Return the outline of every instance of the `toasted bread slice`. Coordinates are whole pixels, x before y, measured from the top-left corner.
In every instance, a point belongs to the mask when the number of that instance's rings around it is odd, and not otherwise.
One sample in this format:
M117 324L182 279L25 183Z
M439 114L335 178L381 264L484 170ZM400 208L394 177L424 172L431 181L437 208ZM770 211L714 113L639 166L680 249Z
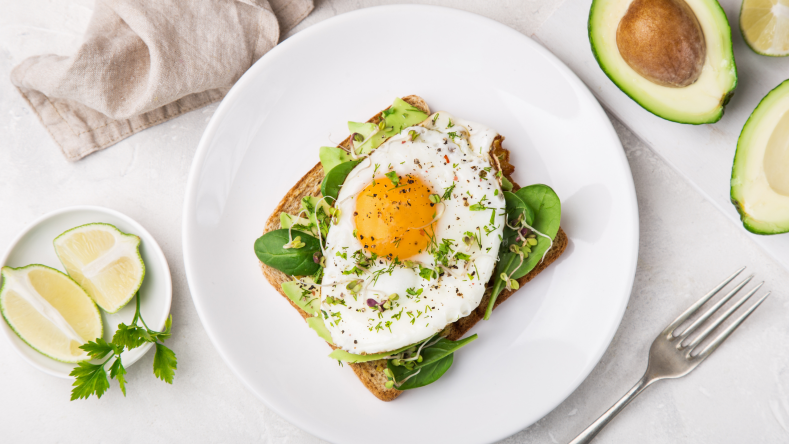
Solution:
M321 184L324 177L322 166L318 163L286 194L267 221L264 229L264 233L280 228L280 213L298 214L302 198L306 196L319 196ZM349 365L369 391L382 401L390 401L398 397L403 391L384 387L388 379L376 368L382 364L385 368L385 360L379 360ZM446 330L448 339L457 340L467 333L484 315L491 296L492 279L478 307L470 314L449 325ZM553 245L546 255L544 260L529 273L518 280L521 287L556 260L564 252L569 239L560 227ZM503 136L498 136L494 141L493 157L497 168L513 183L515 188L520 188L511 178L514 168L509 162L509 151L501 147ZM291 280L290 276L260 262L262 272L267 279L305 319L309 316L289 299L282 290L281 284ZM403 97L404 101L430 115L430 111L426 103L421 97L414 95ZM504 290L499 295L495 303L494 309L511 296L515 291ZM347 150L350 146L350 135L339 146ZM378 124L381 116L380 112L367 121Z

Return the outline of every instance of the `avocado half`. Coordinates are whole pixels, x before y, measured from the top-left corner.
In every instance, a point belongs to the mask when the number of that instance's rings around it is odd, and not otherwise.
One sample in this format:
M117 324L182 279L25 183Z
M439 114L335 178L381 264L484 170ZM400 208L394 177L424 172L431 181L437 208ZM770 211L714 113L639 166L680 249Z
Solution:
M626 94L647 110L658 116L671 121L690 124L714 123L722 117L724 108L733 94L737 84L737 71L732 49L731 30L725 13L716 0L594 0L590 10L588 29L592 50L599 65L609 78Z
M747 230L757 234L775 234L789 232L789 79L767 94L753 112L745 124L739 138L733 165L731 181L731 200L740 214L743 224Z

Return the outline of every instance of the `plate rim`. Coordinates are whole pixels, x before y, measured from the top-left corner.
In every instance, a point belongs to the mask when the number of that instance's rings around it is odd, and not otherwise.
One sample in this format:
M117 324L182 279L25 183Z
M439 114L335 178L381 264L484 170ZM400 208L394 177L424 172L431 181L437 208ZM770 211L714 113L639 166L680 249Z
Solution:
M94 205L75 205L61 208L45 213L26 225L13 239L0 257L0 267L6 266L7 261L22 239L31 231L48 220L66 213L89 211L95 211L105 213L125 221L151 239L153 248L146 244L146 249L150 249L163 263L166 290L166 312L170 313L172 302L172 279L168 263L162 250L155 238L138 222L125 214L110 208ZM64 379L74 379L74 377L40 365L31 359L22 351L23 347L32 348L17 335L4 320L2 326L3 335L14 350L25 361L37 369L49 375ZM136 359L124 361L124 367L128 368L145 356L153 345L151 342L141 346L142 352ZM161 329L166 321L166 316L164 321L155 328ZM101 314L102 309L98 308Z
M610 347L614 336L621 323L631 295L636 273L640 234L638 204L631 170L619 138L603 107L578 75L556 56L536 40L498 21L464 10L441 6L414 4L396 4L361 8L337 15L310 26L287 38L254 63L230 89L213 114L198 144L186 184L186 190L182 215L182 247L186 278L192 300L201 323L214 348L237 379L270 409L290 423L321 439L329 439L324 433L299 417L287 413L261 394L243 377L218 343L213 332L206 323L207 315L199 300L200 290L193 287L191 275L194 265L190 255L189 240L191 233L189 216L194 207L196 188L199 178L198 170L202 168L208 153L208 141L213 138L221 119L245 88L263 68L271 57L289 49L292 45L317 33L339 21L351 19L356 16L384 11L406 10L425 11L462 15L497 26L515 38L523 38L565 75L568 81L578 86L579 93L588 96L589 102L608 123L605 128L620 151L620 167L629 173L626 192L630 204L622 218L630 218L633 229L632 238L627 241L632 245L627 262L631 265L627 271L627 297L622 297L615 313L616 322L612 323L605 335L604 346L594 352L588 368L579 373L579 378L562 393L559 400L542 414L542 419L568 398L586 380ZM501 428L489 442L501 440L529 427L541 419L509 428Z

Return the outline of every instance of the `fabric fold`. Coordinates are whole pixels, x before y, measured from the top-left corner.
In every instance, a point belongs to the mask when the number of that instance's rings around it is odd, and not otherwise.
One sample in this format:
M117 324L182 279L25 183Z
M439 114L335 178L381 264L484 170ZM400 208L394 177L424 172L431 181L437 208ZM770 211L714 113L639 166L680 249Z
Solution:
M139 0L97 0L84 40L75 54L69 57L46 55L28 58L12 70L11 80L39 117L68 160L73 161L109 146L135 133L221 99L229 89L252 64L277 44L281 31L285 32L300 22L313 8L312 0L161 0L154 2Z

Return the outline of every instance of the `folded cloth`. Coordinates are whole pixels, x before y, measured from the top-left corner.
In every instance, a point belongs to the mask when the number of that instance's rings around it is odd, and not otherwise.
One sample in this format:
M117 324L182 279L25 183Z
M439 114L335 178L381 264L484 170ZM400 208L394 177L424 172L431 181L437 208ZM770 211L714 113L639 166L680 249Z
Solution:
M35 111L68 160L73 161L112 145L137 132L221 99L229 89L252 64L278 43L279 36L300 22L313 8L313 0L96 0L95 9L83 42L76 54L70 57L51 55L31 57L12 70L11 80Z

